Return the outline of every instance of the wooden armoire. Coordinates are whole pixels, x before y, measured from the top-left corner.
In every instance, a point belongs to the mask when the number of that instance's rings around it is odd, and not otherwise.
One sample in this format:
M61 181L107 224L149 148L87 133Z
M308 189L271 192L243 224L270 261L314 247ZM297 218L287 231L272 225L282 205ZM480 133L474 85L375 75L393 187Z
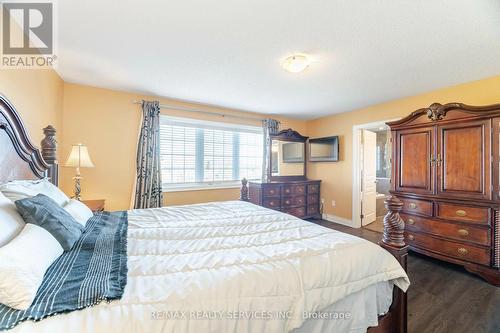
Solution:
M477 274L494 285L500 285L500 175L500 104L481 107L468 106L460 103L441 104L435 103L428 108L419 109L403 119L388 123L391 129L393 153L392 162L392 193L403 202L402 217L405 222L405 239L411 250L439 259L464 266L469 271Z

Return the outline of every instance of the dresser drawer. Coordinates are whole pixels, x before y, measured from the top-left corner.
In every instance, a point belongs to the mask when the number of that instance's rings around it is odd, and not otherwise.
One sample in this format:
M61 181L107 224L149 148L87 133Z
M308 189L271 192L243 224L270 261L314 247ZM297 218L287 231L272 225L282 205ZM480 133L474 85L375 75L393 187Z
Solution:
M456 240L476 243L488 246L490 245L490 235L489 230L470 226L466 226L454 223L450 223L428 218L419 217L405 214L401 214L401 216L405 222L405 229L408 231L420 231Z
M278 196L282 195L280 193L280 186L276 185L274 185L269 186L264 186L262 190L264 198L265 197Z
M485 265L490 265L490 253L489 249L480 248L469 244L445 240L422 234L409 231L405 231L405 240L409 245L459 259Z
M301 184L297 185L286 185L282 187L282 195L286 196L287 195L305 195L306 191L306 185L304 184Z
M310 194L315 193L319 193L319 184L309 184L307 187L307 192Z
M423 215L432 216L433 210L433 203L430 201L414 199L400 198L403 203L403 207L402 211L408 213L422 214Z
M489 224L489 208L475 207L437 202L437 211L436 216L444 219L483 224Z
M308 194L307 199L307 203L310 204L315 204L319 202L319 195L317 194Z
M298 196L294 197L282 198L282 206L284 207L301 206L305 206L306 204L306 197L304 196Z
M304 207L296 207L294 208L289 208L283 209L283 212L300 218L305 216L306 214L306 208Z
M263 206L269 208L276 209L280 209L281 207L281 202L280 198L269 198L263 200Z
M309 216L313 215L317 215L319 213L319 209L318 205L314 204L316 205L308 205L307 208L307 215Z

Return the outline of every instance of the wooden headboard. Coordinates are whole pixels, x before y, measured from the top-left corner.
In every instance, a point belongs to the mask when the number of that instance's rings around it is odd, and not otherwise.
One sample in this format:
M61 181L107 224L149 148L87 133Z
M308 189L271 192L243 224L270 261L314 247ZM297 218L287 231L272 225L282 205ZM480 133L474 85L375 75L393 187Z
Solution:
M18 113L10 101L4 96L0 94L0 183L14 180L43 178L48 177L51 182L57 186L58 182L57 144L55 138L56 129L50 125L43 129L45 136L41 143L42 147L40 150L34 146L29 138L25 127Z

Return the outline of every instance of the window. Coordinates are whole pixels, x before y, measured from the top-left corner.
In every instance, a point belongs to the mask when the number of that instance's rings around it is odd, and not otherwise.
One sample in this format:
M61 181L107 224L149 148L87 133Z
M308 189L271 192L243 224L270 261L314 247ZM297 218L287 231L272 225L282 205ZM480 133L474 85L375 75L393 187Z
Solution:
M263 136L261 127L237 125L166 116L161 116L160 129L160 150L162 178L165 191L182 189L239 186L239 182L242 178L253 179L260 179L262 170L263 152Z

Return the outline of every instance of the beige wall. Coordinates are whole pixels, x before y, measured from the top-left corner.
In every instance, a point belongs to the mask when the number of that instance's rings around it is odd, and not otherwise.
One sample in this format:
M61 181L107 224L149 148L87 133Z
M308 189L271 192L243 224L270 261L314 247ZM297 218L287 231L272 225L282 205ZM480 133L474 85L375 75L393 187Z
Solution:
M140 123L141 109L139 105L133 104L131 100L144 99L152 100L154 97L116 91L74 84L64 83L64 104L62 146L62 152L65 159L69 152L72 144L81 143L86 144L95 165L94 169L82 169L82 190L83 198L91 199L102 198L106 199L106 208L113 210L129 208L132 193L135 171L135 158L138 132ZM221 200L234 200L239 198L239 188L228 189L173 192L165 193L165 201L167 205L189 204ZM234 119L223 119L219 116L202 115L186 112L162 109L162 113L170 115L198 118L208 120L232 122L260 125L259 121L245 121ZM222 112L228 114L240 114L242 113L226 109L165 99L160 99L161 104L166 104L210 111ZM73 189L72 177L74 173L73 169L63 167L61 171L61 184L64 191L69 194ZM304 121L289 120L277 117L282 123L282 128L291 127L305 134L306 125ZM254 117L263 117L262 115L246 113L243 116Z
M404 117L416 109L429 106L433 102L445 103L452 102L460 102L475 105L483 105L500 103L500 76L473 82L431 92L424 94L392 101L386 103L368 107L351 112L334 115L313 120L308 122L308 134L311 138L335 135L340 135L340 162L334 162L308 163L308 175L310 179L322 179L321 197L325 200L325 213L335 215L347 219L352 219L352 133L354 125ZM332 207L331 200L336 200L336 206Z
M8 98L20 114L26 126L33 143L38 146L43 137L42 128L50 124L59 129L61 128L62 118L63 82L55 71L51 70L35 70L27 69L23 70L0 70L0 93Z

